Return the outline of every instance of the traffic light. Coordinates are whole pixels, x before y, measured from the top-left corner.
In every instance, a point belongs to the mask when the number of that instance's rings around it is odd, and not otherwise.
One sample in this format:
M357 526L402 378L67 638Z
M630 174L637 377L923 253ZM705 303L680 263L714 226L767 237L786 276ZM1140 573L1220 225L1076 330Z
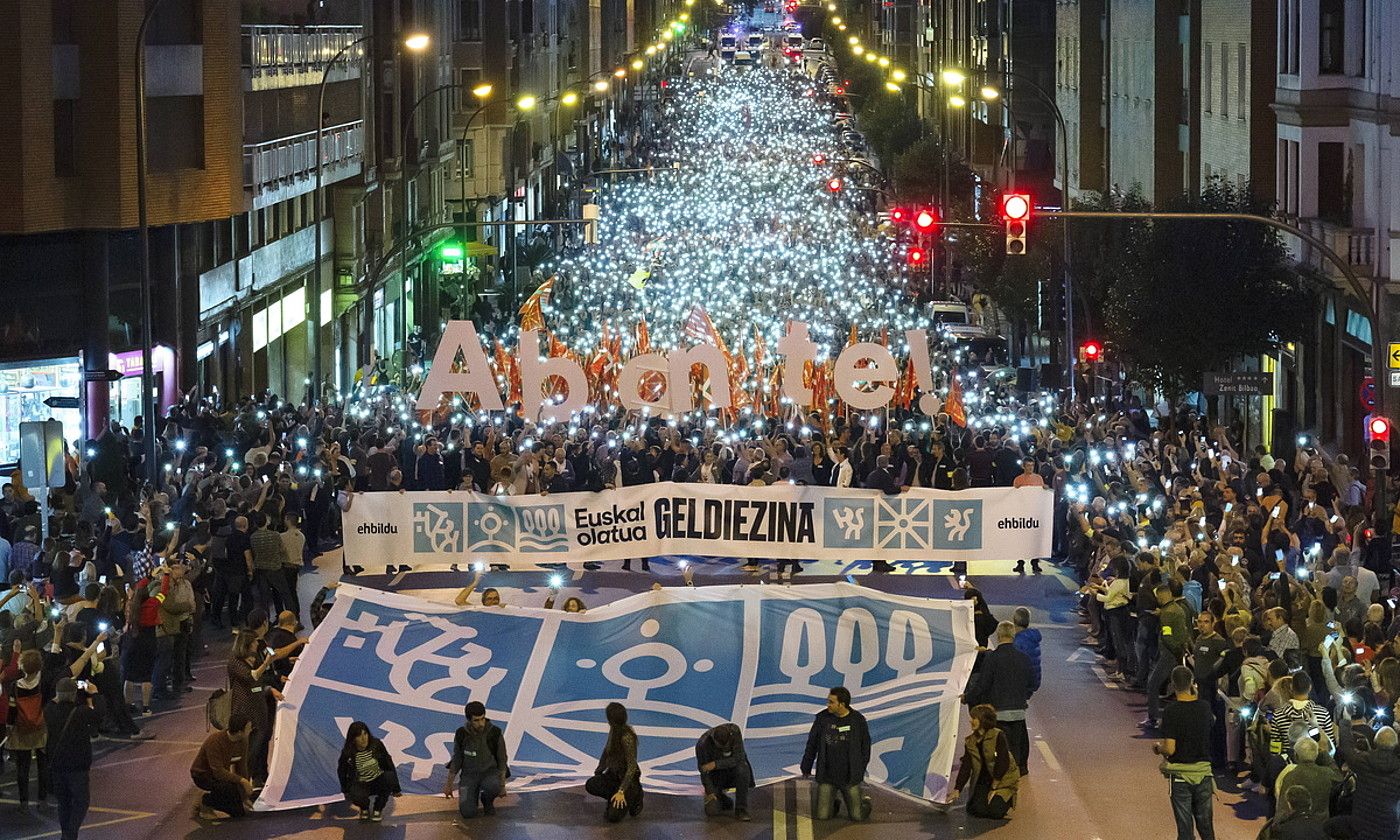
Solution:
M1391 425L1389 420L1385 417L1373 415L1368 421L1367 426L1369 440L1368 447L1370 458L1370 464L1373 469L1382 472L1388 472L1390 468L1390 439Z
M1024 255L1027 249L1027 236L1032 207L1031 197L1026 194L1005 194L1001 200L1001 213L1006 229L1006 255Z
M1084 341L1080 346L1079 351L1080 361L1087 363L1096 363L1102 361L1104 353L1102 343L1096 340Z
M907 264L912 268L918 268L927 264L927 253L923 248L916 246L911 246L906 253Z
M932 233L937 228L939 220L936 211L929 209L920 209L914 217L913 222L914 228L921 234L927 235Z
M895 207L890 212L890 217L891 221L897 224L901 224L907 222L909 219L909 211L903 208Z
M832 177L827 183L827 188L832 194L839 193L843 187L843 182L841 178L837 177Z
M826 156L821 153L816 153L812 158L814 165L820 166L825 164L827 160Z

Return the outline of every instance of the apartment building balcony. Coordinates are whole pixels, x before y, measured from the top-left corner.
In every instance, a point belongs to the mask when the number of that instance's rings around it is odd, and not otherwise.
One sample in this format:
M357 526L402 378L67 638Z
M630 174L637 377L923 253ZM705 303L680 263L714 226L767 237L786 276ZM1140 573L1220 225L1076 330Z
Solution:
M244 145L244 185L251 198L253 209L260 209L312 191L315 187L316 174L315 163L316 133L312 131L255 144ZM322 181L325 186L360 175L363 163L364 126L363 119L322 129Z
M342 49L352 44L365 34L362 26L306 26L249 25L242 27L242 65L245 91L254 91L320 85L327 63ZM359 78L367 44L361 43L350 48L327 77L329 82Z
M1374 230L1349 227L1317 218L1300 218L1284 215L1283 220L1318 238L1342 259L1357 277L1364 282L1374 277L1376 272L1376 236ZM1325 259L1315 248L1291 234L1285 234L1284 241L1297 261L1318 268L1337 288L1350 291L1350 287L1336 266L1329 260Z

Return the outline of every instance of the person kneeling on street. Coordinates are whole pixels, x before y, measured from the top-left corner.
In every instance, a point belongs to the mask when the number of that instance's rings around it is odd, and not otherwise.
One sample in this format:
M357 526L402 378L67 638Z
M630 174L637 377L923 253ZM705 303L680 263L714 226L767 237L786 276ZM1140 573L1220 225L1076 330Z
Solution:
M200 803L198 815L200 819L213 820L242 817L252 807L251 800L254 789L249 770L249 740L253 727L252 720L240 713L232 713L225 730L215 730L206 737L190 769L191 778L196 786L205 792Z
M372 736L367 725L359 720L349 726L338 765L338 775L342 791L347 801L358 808L361 821L379 821L390 796L401 796L402 792L394 763L380 740Z
M626 814L635 817L641 812L643 805L643 792L637 760L638 743L636 733L628 724L627 710L621 703L613 702L607 705L605 712L609 728L607 741L594 774L584 785L587 792L606 801L604 817L610 823L620 822Z
M965 740L965 749L956 778L954 792L950 802L956 801L969 781L973 785L966 811L972 816L999 819L1005 818L1014 805L1020 777L1019 769L1006 734L999 724L996 708L987 704L979 704L971 709L969 714L972 730Z
M508 760L504 739L500 728L487 719L485 705L478 701L469 701L465 707L466 725L457 729L454 737L452 757L448 765L448 773L443 792L450 800L454 789L454 777L460 772L460 779L456 785L459 801L459 814L466 819L476 817L478 800L484 815L490 816L495 814L494 800L505 793L506 781L509 777Z
M861 786L871 754L871 740L865 717L850 707L850 693L844 686L830 688L826 709L816 715L800 766L803 777L811 775L815 763L815 778L818 785L815 817L823 820L831 818L844 798L851 820L864 820L869 814L869 800L862 795Z
M704 808L706 816L714 816L733 807L735 819L749 822L750 816L747 809L748 793L754 785L752 768L746 756L740 728L734 723L724 723L708 731L697 741L696 750L697 763L705 793ZM735 791L734 800L730 800L724 790L732 787Z

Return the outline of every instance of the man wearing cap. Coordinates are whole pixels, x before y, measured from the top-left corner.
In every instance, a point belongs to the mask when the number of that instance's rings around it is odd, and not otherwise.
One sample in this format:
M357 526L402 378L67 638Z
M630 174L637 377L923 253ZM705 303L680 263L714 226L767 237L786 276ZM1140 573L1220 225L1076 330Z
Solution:
M55 701L45 706L44 715L48 736L46 751L50 776L50 787L57 800L62 840L75 840L89 807L89 773L92 761L91 741L98 733L100 715L92 708L92 698L96 693L96 687L88 682L80 692L78 681L65 677L56 682Z

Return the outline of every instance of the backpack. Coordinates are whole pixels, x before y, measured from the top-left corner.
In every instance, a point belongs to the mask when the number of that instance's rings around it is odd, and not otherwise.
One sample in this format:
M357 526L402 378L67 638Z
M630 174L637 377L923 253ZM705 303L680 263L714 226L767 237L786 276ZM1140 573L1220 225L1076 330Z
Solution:
M43 697L41 692L13 697L15 712L13 724L17 731L30 733L43 729L46 725L43 713Z
M232 698L231 694L227 688L218 688L212 692L206 702L206 718L208 727L217 730L226 731L231 714Z

